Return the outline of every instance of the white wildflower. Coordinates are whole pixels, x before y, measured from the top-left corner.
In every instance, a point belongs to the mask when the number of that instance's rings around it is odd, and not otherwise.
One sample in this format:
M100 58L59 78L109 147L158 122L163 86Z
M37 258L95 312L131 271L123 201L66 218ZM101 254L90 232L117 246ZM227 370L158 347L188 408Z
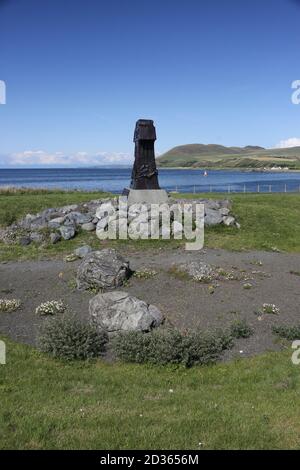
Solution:
M0 312L12 312L18 309L21 305L21 301L18 299L0 299Z
M62 313L66 310L66 306L64 304L62 300L56 301L52 300L54 301L48 301L41 304L36 308L36 314L45 315L52 315Z

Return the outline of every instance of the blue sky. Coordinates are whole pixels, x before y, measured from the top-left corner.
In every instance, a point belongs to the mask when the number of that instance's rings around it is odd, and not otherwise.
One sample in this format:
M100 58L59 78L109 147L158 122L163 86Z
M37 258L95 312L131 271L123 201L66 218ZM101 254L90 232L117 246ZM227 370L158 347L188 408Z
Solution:
M139 118L154 118L158 137L155 150L161 153L176 145L191 143L215 143L227 145L260 145L269 147L300 144L300 105L291 104L292 82L300 79L299 55L300 33L300 0L98 0L0 0L0 80L6 81L6 105L0 105L0 166L60 165L71 166L128 162L133 152L132 138L135 121Z

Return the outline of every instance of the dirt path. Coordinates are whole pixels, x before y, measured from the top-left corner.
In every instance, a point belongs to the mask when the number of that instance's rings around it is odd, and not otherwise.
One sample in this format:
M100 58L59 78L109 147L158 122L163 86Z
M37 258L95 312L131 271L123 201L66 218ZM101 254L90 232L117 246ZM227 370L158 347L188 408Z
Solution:
M204 329L229 326L235 319L244 319L255 329L255 334L247 340L239 340L233 350L226 353L225 358L253 355L264 351L277 349L279 345L272 333L272 324L300 324L300 276L292 273L300 273L300 255L258 252L237 253L218 250L207 250L195 253L178 249L174 250L139 251L127 253L123 250L123 255L129 259L132 270L150 269L158 272L153 278L147 279L132 278L123 290L159 307L166 317L168 322L182 329L193 328L198 326ZM42 302L48 300L62 299L77 316L83 319L88 318L88 302L92 295L88 292L78 292L74 287L74 280L79 262L68 263L58 260L49 261L33 261L0 263L0 298L18 298L22 300L22 308L15 313L0 313L0 332L20 342L35 344L38 329L44 320L35 314L35 308ZM209 285L182 278L168 272L172 266L192 261L199 258L209 264L220 267L225 271L232 274L235 279L220 281L212 294L209 289ZM265 315L260 318L256 313L264 303L271 303L280 308L280 315ZM243 287L246 282L252 283L252 288L247 290Z

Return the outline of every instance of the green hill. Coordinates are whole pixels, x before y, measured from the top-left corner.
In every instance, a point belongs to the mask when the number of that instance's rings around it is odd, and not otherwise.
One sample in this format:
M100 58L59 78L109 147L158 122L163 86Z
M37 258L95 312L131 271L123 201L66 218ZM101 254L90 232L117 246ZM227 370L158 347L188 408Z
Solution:
M211 144L207 145L201 144L189 144L175 147L164 154L157 158L157 165L163 167L217 168L223 169L232 168L255 169L278 167L293 169L300 169L300 147L280 149L267 149L257 146L235 147L228 147L220 145Z

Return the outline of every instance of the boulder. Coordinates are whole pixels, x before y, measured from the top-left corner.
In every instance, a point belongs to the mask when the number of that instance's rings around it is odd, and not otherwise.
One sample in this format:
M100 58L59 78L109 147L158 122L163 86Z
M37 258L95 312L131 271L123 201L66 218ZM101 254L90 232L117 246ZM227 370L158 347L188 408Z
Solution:
M99 251L95 251L86 256L81 265L79 266L77 276L77 285L78 289L100 288L105 289L112 289L121 286L123 283L130 275L129 262L127 261L113 249L104 249Z
M26 229L30 229L32 221L36 219L36 216L35 216L31 214L27 214L19 223L19 226L22 228Z
M96 228L95 224L91 222L87 223L85 223L81 225L82 230L86 231L90 231L90 232L95 230Z
M61 235L64 240L68 240L72 239L75 235L76 232L74 226L72 225L69 225L65 226L61 226L59 229L59 231Z
M64 223L65 219L65 216L61 217L59 217L51 219L48 223L48 226L51 228L57 228Z
M223 217L220 211L218 210L211 209L205 208L205 214L204 221L205 225L209 226L212 225L217 225L222 223L223 221Z
M67 217L70 221L71 220L74 224L79 225L90 223L93 218L94 217L90 214L88 213L84 213L73 211L75 212L70 212Z
M159 326L163 321L163 316L158 308L130 295L126 292L117 291L97 295L89 301L89 313L91 322L100 330L104 330L108 333L115 333L129 331L149 331L153 328Z
M33 230L41 230L47 227L48 223L45 217L37 215L38 216L32 216L28 215L20 223L21 228L25 228Z

